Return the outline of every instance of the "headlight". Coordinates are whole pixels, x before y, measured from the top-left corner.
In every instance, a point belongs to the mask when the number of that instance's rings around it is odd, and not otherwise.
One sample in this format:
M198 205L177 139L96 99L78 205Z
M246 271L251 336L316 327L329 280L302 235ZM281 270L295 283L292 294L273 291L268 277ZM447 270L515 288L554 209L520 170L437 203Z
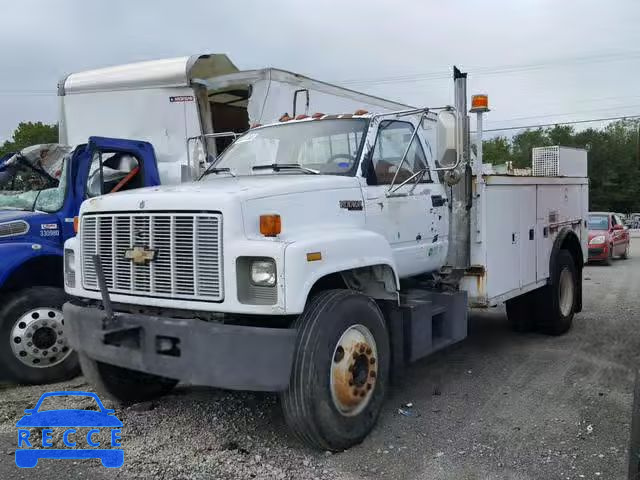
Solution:
M251 265L251 280L253 284L260 286L274 286L276 283L276 268L274 260L256 260Z
M594 237L589 241L589 245L595 245L604 244L606 241L606 239L604 235L598 235Z
M75 254L74 250L68 249L64 249L64 269L65 285L71 288L75 288L76 281L75 262Z

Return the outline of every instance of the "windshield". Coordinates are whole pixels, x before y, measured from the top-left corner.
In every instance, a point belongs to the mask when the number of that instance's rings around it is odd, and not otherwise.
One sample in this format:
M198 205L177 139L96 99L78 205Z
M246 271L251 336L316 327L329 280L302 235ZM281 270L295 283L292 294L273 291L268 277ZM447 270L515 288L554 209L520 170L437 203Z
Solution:
M222 169L227 169L235 175L249 175L271 173L275 171L286 171L278 169L277 165L299 166L301 169L287 169L286 173L296 173L313 170L323 174L344 175L353 175L366 131L368 121L364 119L330 119L287 123L251 130L236 140L212 166L211 171L218 172ZM277 168L267 168L273 165Z
M56 212L62 208L66 191L67 177L67 170L69 162L69 157L65 158L61 166L62 168L51 175L43 169L33 165L20 155L16 155L0 167L0 210L37 210L51 213Z
M590 230L608 230L608 215L589 215L588 226Z

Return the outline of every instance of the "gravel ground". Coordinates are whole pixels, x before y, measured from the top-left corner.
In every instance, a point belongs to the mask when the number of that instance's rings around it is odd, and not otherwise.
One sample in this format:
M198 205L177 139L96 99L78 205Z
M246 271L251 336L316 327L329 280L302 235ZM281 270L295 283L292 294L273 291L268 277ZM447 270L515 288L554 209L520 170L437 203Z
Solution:
M377 427L363 444L342 453L317 452L304 447L286 431L276 395L231 392L182 386L163 399L125 409L112 405L123 422L124 468L107 471L96 460L70 461L41 460L37 468L25 471L15 467L13 456L16 440L15 421L46 391L92 389L80 378L61 384L34 387L0 386L0 479L59 478L106 478L239 479L394 479L401 478L462 480L483 479L620 479L625 477L633 383L633 367L638 364L640 338L636 333L634 312L640 307L640 254L625 261L615 261L612 267L590 266L585 269L584 312L575 317L573 330L563 337L551 338L535 334L521 335L510 332L503 311L471 315L469 339L412 366L402 383L392 390ZM400 415L398 409L412 402L411 416ZM635 250L640 251L640 240L635 240Z

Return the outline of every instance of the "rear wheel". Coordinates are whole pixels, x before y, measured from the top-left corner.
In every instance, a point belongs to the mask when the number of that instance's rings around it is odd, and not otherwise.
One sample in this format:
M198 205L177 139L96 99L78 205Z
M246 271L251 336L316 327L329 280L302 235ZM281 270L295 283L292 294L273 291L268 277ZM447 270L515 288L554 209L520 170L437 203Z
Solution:
M53 287L34 287L15 292L6 297L0 310L0 348L0 367L7 372L10 380L22 383L37 384L57 382L74 377L80 372L77 357L69 346L66 335L62 307L66 299L64 290Z
M101 392L122 403L135 403L150 400L166 394L172 390L178 382L177 380L136 371L99 362L92 359L85 354L80 353L79 358L83 373L87 380Z
M295 323L298 333L297 343L289 388L281 396L284 417L288 425L301 440L315 448L337 451L348 448L362 441L374 426L382 407L388 381L389 363L389 339L383 316L375 302L364 295L346 290L331 290L319 293L307 306Z
M565 333L570 329L575 311L578 294L578 278L573 258L569 252L563 249L558 254L556 264L552 273L552 283L541 289L541 300L538 304L541 310L539 319L541 332L552 335L560 335Z

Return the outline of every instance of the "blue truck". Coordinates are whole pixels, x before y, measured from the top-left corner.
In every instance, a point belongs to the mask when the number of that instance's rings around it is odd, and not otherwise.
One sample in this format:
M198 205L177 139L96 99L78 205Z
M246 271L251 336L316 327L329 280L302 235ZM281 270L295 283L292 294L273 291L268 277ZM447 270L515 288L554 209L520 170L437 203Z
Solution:
M47 145L26 149L19 153L0 157L0 368L7 380L31 384L55 382L72 377L79 373L77 356L68 345L62 309L65 299L63 271L64 242L75 234L74 221L84 200L105 194L160 184L160 180L156 158L152 144L142 141L97 137L90 137L88 143L73 148L56 145Z

